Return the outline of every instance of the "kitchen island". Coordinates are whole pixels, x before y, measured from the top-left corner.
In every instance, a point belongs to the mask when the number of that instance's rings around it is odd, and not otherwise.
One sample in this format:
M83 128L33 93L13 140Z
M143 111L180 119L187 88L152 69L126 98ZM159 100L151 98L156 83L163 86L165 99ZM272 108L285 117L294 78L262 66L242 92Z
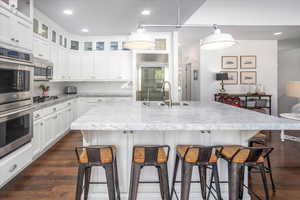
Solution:
M130 170L132 153L132 149L134 145L147 144L165 144L170 145L171 149L169 164L169 174L172 174L175 155L175 146L179 144L221 145L247 145L249 139L253 136L260 130L300 130L300 123L267 115L214 102L210 103L205 103L193 102L188 105L181 105L170 108L166 106L162 106L157 102L151 102L150 106L145 105L141 102L127 102L111 103L107 102L100 104L88 112L72 123L71 130L80 130L83 135L83 145L104 145L112 144L117 146L118 150L117 156L118 160L119 174L122 197L126 199L129 187ZM145 200L160 199L159 185L155 184L140 184L138 198ZM92 185L90 188L90 199L107 199L106 189L106 185ZM145 168L142 172L141 179L145 181L153 180L157 180L156 170L151 168ZM228 175L227 164L221 160L219 162L219 170L221 182L227 180ZM102 169L93 169L92 174L92 181L100 181L106 178ZM191 188L191 199L201 199L200 190L200 186L194 183ZM222 195L224 199L228 199L228 188L226 184L222 184ZM250 199L249 195L245 192L244 199ZM198 180L198 175L196 172L193 179ZM176 191L180 191L179 184Z

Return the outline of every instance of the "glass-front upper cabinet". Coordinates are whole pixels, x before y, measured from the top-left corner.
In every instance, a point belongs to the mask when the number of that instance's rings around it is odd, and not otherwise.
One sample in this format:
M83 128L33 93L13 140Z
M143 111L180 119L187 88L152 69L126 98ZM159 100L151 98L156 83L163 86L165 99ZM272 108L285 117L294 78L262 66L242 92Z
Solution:
M49 30L48 26L44 24L40 24L40 20L39 22L35 17L33 20L33 32L45 38L46 39L48 39Z
M96 42L96 50L99 51L104 51L105 49L105 42Z
M63 36L61 34L59 37L59 45L62 46L63 46Z
M64 38L64 47L67 48L67 38Z
M110 44L110 48L113 52L114 51L118 50L118 41L111 41Z
M31 11L31 1L29 0L17 0L17 10L21 13L28 17L30 17Z
M71 48L69 49L75 50L79 50L79 42L77 41L71 40Z
M90 42L84 42L84 50L87 51L92 51L93 49L92 44L94 43Z
M56 36L57 38L56 31L53 30L52 33L52 40L51 38L52 42L56 43L57 39Z

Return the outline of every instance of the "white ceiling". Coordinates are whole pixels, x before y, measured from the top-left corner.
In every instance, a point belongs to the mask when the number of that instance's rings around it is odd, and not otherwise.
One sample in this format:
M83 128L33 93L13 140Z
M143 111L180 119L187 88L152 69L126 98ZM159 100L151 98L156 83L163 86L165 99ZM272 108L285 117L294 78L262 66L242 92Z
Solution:
M177 20L177 8L176 4L177 0L56 0L55 2L52 0L35 0L35 6L45 14L71 33L76 34L83 34L80 30L83 28L87 28L91 31L88 33L84 33L84 35L115 35L128 34L133 31L135 31L139 23L156 24L176 24ZM206 0L181 0L182 16L182 20L183 22L189 18ZM67 16L62 13L64 9L71 9L75 12L73 16ZM152 12L150 16L143 16L140 14L143 9L148 9Z
M232 34L236 40L275 40L300 39L300 26L220 26L221 30L224 32ZM200 42L200 40L204 38L208 35L212 33L212 28L198 28L196 29L181 29L179 33L179 40L181 44L190 44L196 42ZM275 36L272 34L276 32L282 32L282 36Z

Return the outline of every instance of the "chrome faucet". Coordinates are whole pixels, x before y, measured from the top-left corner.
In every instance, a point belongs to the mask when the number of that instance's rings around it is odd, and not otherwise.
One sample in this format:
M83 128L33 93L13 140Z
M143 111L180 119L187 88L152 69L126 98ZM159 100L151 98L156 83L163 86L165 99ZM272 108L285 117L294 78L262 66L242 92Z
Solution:
M168 105L170 107L172 107L172 97L171 88L172 90L171 85L172 84L168 81L163 81L162 85L162 89L161 87L163 94L163 99L164 103ZM168 85L169 87L169 91L168 96L166 99L165 94L165 86Z

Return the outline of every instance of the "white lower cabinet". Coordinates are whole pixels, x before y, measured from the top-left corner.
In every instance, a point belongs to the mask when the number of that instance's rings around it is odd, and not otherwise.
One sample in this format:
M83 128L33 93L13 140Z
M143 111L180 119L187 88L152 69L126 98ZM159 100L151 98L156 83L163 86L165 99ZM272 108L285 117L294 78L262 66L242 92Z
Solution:
M29 143L10 154L0 160L0 188L14 177L19 173L27 166L32 162L32 145L33 144Z
M34 123L33 132L34 136L32 141L33 149L33 153L35 157L46 150L50 147L70 129L71 124L77 115L73 114L76 112L73 105L73 100L63 103L50 107L36 111L34 114Z

